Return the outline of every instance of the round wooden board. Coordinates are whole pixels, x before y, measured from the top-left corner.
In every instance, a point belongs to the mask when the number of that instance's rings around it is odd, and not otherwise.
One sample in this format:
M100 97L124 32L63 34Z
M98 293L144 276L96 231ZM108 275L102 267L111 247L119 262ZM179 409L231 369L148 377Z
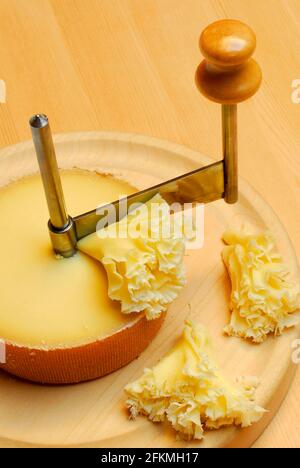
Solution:
M170 307L163 327L148 349L136 360L126 367L100 380L71 386L52 387L36 385L18 380L1 371L0 376L0 443L1 447L46 446L136 447L249 447L270 421L283 399L291 382L295 368L291 359L291 344L298 335L298 330L294 328L277 338L270 338L262 345L254 345L238 339L224 336L221 330L229 320L228 305L230 286L220 255L222 247L221 236L226 227L239 227L244 223L263 229L269 228L276 237L279 249L295 278L299 278L299 271L296 257L287 234L272 210L256 192L244 181L240 179L240 191L239 202L235 205L228 205L221 200L205 206L205 240L203 249L187 251L185 259L188 279L187 285L176 302ZM167 425L150 423L145 417L140 417L135 421L129 421L124 405L123 389L126 384L140 376L144 368L153 366L171 347L181 332L186 317L201 322L207 326L213 339L219 363L228 377L233 378L244 375L254 375L260 379L261 384L257 391L257 403L270 410L260 422L245 430L232 427L206 433L205 441L187 443L176 439L176 435ZM209 158L183 147L151 138L132 134L94 133L59 134L55 140L60 167L94 169L124 178L140 189L212 162ZM31 141L0 150L0 163L1 183L38 170Z

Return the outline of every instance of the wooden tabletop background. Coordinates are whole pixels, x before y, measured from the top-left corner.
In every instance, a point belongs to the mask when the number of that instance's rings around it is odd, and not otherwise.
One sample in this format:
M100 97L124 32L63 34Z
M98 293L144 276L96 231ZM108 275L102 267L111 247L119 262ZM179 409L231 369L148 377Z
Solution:
M6 82L6 103L0 105L0 147L11 145L30 138L27 120L34 113L43 112L48 114L54 132L101 130L113 130L146 134L182 144L217 158L221 157L220 106L207 101L199 95L194 84L194 73L200 60L198 45L199 32L210 22L223 18L235 18L247 22L256 31L258 46L255 56L262 67L264 77L262 87L256 96L239 107L240 174L260 192L273 208L285 225L300 259L300 104L292 101L292 82L300 78L300 0L42 0L0 0L0 79ZM255 444L255 447L300 447L300 373L299 369L288 396L271 424Z

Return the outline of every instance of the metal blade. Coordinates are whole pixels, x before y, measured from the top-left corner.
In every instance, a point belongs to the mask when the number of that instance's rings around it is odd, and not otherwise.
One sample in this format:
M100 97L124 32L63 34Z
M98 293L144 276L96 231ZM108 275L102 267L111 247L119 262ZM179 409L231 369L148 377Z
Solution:
M100 211L96 210L77 216L73 219L76 227L77 239L79 240L95 232L100 221L105 218L105 223L101 227L105 227L112 223L118 221L127 215L129 208L138 203L145 203L157 194L160 194L164 200L171 204L176 202L182 205L185 203L207 203L224 197L224 164L222 160L218 162L193 171L131 195L124 199L115 201L109 205L102 206ZM111 209L112 204L116 212L116 216L107 216ZM127 202L127 210L124 210L124 200Z

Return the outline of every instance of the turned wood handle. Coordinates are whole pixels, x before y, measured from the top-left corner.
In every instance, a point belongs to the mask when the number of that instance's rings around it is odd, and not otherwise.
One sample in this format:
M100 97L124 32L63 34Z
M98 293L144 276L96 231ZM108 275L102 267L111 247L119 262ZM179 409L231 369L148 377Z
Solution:
M209 99L220 104L236 104L250 98L258 89L260 85L262 77L261 70L256 61L251 58L256 46L256 38L254 32L245 24L237 20L231 20L228 19L215 22L209 25L202 33L200 37L200 49L205 58L199 66L196 73L196 84L201 93Z

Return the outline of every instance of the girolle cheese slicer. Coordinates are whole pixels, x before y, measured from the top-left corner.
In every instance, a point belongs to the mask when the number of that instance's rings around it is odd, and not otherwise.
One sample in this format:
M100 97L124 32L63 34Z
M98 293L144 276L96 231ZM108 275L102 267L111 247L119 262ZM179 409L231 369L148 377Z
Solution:
M222 160L167 181L127 197L127 208L137 203L145 203L158 193L169 203L206 203L223 198L228 203L235 203L238 198L237 139L237 104L251 97L259 88L261 81L261 71L259 65L251 58L256 46L255 34L248 26L237 20L222 20L210 24L202 33L200 39L200 49L204 57L196 72L196 83L201 93L210 100L221 104L222 116L223 156ZM54 251L64 257L71 257L76 251L77 241L94 232L102 216L97 209L72 218L67 214L48 118L44 115L38 113L29 120L47 200L50 216L48 227ZM119 220L122 216L119 209L121 200L113 202ZM105 206L101 208L101 213L105 213Z

